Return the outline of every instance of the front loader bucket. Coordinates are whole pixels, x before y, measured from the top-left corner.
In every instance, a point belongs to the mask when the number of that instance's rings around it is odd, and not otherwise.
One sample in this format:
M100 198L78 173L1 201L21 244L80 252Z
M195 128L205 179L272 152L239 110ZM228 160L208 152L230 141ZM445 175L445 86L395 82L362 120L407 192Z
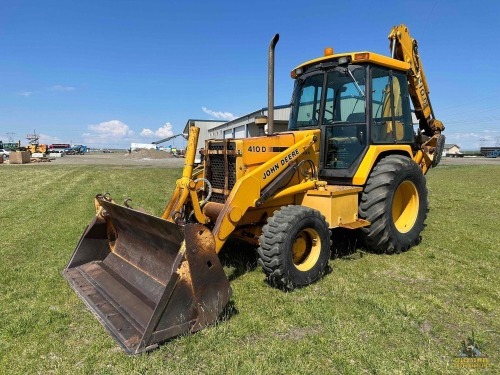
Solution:
M103 210L85 230L68 265L63 274L73 288L94 314L130 355L156 348L160 342L179 335L197 331L214 322L225 307L231 295L231 289L215 250L214 238L210 230L200 224L188 224L182 227L162 219L118 205L98 196L97 201Z

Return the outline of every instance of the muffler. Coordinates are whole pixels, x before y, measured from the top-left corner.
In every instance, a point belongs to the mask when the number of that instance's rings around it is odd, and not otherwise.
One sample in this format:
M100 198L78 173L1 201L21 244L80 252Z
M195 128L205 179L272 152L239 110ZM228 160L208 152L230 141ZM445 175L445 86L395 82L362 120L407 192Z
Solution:
M188 224L181 226L157 217L126 207L118 205L105 196L99 195L95 199L97 214L82 236L67 267L63 272L65 278L91 311L106 328L127 353L135 354L156 348L159 343L182 334L195 332L215 322L227 304L231 295L231 288L215 250L215 243L211 230L200 224Z

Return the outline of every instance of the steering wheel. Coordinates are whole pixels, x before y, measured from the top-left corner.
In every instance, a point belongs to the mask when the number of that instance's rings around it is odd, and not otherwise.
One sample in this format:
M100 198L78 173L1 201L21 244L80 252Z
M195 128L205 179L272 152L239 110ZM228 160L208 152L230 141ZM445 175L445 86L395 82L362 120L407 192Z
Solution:
M331 114L331 119L325 119L327 118L323 117L323 123L326 124L331 124L335 121L333 119L334 115L333 111L330 110L325 108L324 110L326 114L327 113ZM319 109L315 111L318 113L319 116Z

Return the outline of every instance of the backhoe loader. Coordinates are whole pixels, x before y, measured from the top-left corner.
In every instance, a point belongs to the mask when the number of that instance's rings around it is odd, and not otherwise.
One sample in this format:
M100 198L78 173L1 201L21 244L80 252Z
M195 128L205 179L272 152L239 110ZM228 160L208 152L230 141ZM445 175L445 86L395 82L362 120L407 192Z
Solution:
M179 335L197 331L216 321L231 297L231 288L217 255L230 236L244 240L258 247L259 262L270 284L288 290L308 285L321 278L331 254L331 229L341 227L361 233L367 247L376 252L399 253L418 243L426 217L428 202L425 173L438 164L444 143L443 124L435 118L417 44L403 24L390 31L390 57L366 51L336 54L328 47L322 57L305 62L290 72L295 81L288 130L277 134L273 130L274 52L279 36L272 38L269 48L269 73L267 135L242 139L214 139L206 141L203 165L193 168L199 129L191 126L183 173L162 216L156 217L117 203L107 194L95 196L96 215L83 234L64 273L70 284L91 310L128 353L134 354L155 348L161 342ZM419 123L416 131L413 126L410 98Z

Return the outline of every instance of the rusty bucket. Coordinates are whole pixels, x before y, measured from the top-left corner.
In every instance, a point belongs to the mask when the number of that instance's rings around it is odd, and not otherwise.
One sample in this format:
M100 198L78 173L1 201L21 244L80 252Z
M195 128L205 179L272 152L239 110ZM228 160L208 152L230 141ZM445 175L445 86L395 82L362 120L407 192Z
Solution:
M63 273L71 286L127 353L135 354L156 348L160 342L182 334L195 332L216 321L231 297L231 289L215 250L214 238L209 229L200 224L188 224L180 226L157 217L119 205L99 196L95 199L102 209L85 231L80 240L67 267Z

